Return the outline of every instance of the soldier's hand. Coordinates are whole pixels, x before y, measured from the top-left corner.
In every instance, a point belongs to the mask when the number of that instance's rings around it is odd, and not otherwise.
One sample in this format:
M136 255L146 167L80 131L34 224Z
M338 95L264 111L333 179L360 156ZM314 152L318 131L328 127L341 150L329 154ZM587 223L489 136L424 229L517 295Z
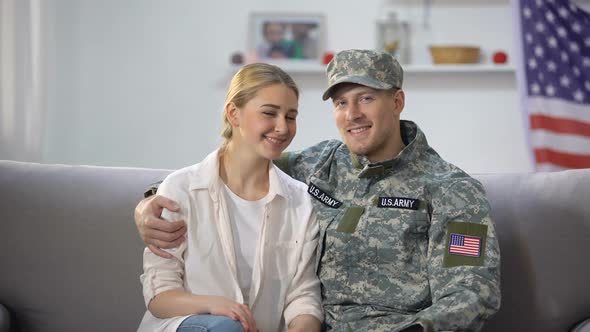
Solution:
M162 211L165 208L174 212L179 212L179 207L175 202L163 196L155 195L144 199L139 202L134 211L134 219L141 238L148 248L155 254L164 258L170 258L173 256L161 249L167 249L177 247L185 240L186 226L184 219L170 222L160 219Z

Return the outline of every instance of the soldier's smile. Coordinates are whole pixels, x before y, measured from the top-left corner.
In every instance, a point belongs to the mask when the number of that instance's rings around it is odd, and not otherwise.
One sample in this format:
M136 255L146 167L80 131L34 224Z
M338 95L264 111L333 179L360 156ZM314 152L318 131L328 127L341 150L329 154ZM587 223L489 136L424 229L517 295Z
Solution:
M353 136L360 136L364 134L368 134L365 132L371 128L370 124L366 126L353 128L348 130L349 133Z

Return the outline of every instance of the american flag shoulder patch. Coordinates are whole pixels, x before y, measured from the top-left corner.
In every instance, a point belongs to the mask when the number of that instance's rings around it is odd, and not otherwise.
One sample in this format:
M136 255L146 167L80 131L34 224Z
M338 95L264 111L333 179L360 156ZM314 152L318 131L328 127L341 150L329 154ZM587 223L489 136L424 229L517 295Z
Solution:
M486 258L486 248L488 236L488 225L479 223L463 222L457 221L447 223L446 236L443 243L445 247L443 258L443 267L468 266L483 266Z
M480 257L481 253L481 249L482 241L480 237L468 235L459 234L455 233L451 233L449 242L448 251L449 254L460 255L474 257Z

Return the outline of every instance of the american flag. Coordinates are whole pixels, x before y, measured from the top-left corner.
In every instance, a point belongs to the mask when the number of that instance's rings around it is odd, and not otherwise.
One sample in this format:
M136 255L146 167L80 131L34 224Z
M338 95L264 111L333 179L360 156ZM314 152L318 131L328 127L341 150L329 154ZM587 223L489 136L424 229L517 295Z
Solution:
M520 37L522 44L524 87L523 106L530 124L529 140L532 148L537 170L541 171L577 168L590 168L590 14L569 0L516 0L519 21Z
M479 257L481 249L481 238L473 236L451 233L449 247L449 254L455 254L469 256Z

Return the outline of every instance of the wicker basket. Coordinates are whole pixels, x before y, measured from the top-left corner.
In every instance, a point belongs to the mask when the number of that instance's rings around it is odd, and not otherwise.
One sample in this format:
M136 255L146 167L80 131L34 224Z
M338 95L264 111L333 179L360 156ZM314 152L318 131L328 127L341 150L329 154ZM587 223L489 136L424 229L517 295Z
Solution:
M430 50L431 54L434 64L470 64L479 63L480 57L480 48L471 46L430 46Z

